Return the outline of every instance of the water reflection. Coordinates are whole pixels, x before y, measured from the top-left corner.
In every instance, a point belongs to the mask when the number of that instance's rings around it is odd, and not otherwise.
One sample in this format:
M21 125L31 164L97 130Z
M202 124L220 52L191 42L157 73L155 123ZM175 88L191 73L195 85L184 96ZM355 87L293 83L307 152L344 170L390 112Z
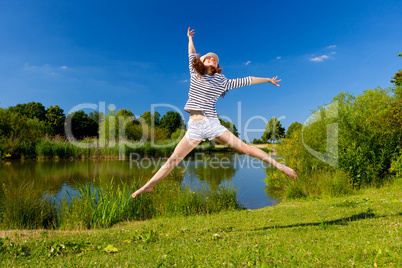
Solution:
M233 164L233 154L210 154L206 155L202 155L201 160L197 156L189 161L188 169L188 173L190 177L196 178L200 181L208 184L209 189L213 190L217 189L219 185L222 185L224 181L228 182L235 176L236 170Z
M5 182L20 185L31 181L44 192L48 192L60 198L67 191L74 193L76 183L86 183L95 181L96 183L109 182L112 178L117 183L131 183L133 179L141 178L145 184L167 159L137 159L133 161L99 160L60 160L36 161L30 160L0 161L0 184ZM195 188L205 187L215 191L221 185L230 185L238 189L240 203L249 208L253 209L273 205L273 201L266 196L264 179L266 175L264 165L258 160L242 155L225 153L227 154L209 154L195 155L191 158L187 158L169 174L169 179L179 181L184 185Z

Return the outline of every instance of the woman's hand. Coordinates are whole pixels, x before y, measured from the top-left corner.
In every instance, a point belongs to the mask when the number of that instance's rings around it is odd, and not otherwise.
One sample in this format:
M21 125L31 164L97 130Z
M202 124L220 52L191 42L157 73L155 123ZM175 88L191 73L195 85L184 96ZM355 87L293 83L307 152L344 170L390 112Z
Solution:
M277 77L278 79L277 75L276 77L270 78L268 78L268 83L272 83L274 85L279 86L279 84L276 84L282 80L280 78L278 81Z
M191 55L189 54L194 54L196 53L196 49L195 49L193 41L193 37L195 33L194 32L194 28L192 31L190 28L189 26L187 35L189 39L188 50L188 54Z
M188 31L187 35L189 37L187 38L192 38L194 35L195 34L194 29L192 31L189 26Z

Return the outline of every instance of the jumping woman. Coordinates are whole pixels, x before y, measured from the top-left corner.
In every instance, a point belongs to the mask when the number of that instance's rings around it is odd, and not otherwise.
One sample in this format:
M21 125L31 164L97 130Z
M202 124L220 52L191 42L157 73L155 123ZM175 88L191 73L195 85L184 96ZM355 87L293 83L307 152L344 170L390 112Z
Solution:
M246 144L221 125L216 112L215 105L219 97L225 95L227 91L234 88L263 83L270 83L277 86L280 81L277 77L269 78L261 78L249 76L244 78L228 79L221 73L222 70L219 65L219 59L217 55L213 53L209 53L199 58L196 56L196 52L193 41L194 31L189 28L187 35L189 39L188 49L191 80L188 101L183 109L190 114L190 118L188 122L188 129L185 135L176 147L173 153L167 161L149 181L142 187L132 194L133 199L144 192L151 192L153 188L159 181L167 176L176 165L202 141L206 138L231 147L240 153L252 156L272 165L276 168L292 178L296 178L297 174L294 170L278 162L259 148Z

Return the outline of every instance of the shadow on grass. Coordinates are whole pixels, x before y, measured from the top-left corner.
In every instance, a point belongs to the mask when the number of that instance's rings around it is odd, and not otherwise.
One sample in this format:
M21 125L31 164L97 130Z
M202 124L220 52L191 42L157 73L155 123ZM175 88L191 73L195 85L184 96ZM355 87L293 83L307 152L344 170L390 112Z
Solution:
M296 227L317 226L341 225L345 225L350 222L367 219L372 218L376 218L385 217L387 216L375 216L375 214L370 212L365 212L343 218L329 221L325 221L312 223L303 223L290 225L280 226L272 226L255 229L253 230L256 231L265 230L269 229L290 228ZM400 214L393 215L395 216L402 215L402 213L398 213Z
M375 214L369 211L347 217L339 219L329 221L325 221L313 223L303 223L290 225L280 226L272 226L255 229L252 231L257 231L271 229L289 228L298 227L314 226L318 226L323 227L321 226L340 225L346 225L350 222L368 219L371 218L380 218L393 216L402 216L402 212L392 215L387 215L375 216Z

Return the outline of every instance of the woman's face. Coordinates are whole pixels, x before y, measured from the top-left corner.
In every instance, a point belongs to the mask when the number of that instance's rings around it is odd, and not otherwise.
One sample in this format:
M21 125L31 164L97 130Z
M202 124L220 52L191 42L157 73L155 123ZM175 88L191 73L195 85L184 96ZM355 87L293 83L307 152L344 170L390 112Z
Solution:
M203 63L205 67L212 66L216 68L218 68L218 63L216 59L214 57L210 56L208 57L206 57Z

